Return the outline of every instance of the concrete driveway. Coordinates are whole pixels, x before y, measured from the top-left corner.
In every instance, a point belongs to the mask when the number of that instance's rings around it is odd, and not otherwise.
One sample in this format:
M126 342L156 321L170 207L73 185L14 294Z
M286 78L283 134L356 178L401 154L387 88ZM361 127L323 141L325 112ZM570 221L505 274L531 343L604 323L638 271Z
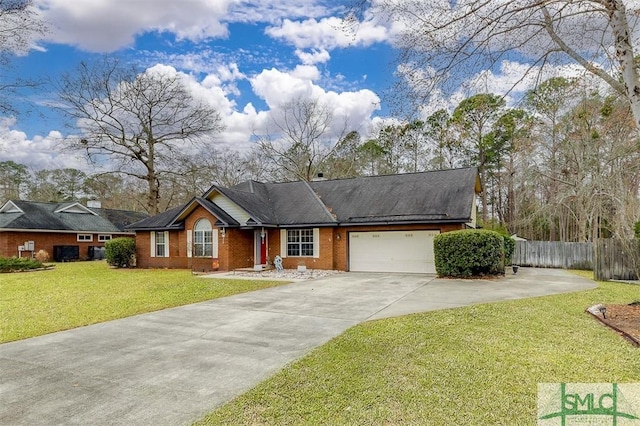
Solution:
M285 365L362 321L471 304L583 290L595 287L595 283L559 270L521 269L519 273L500 280L440 280L432 276L414 275L346 273L310 281L297 283L161 311L0 345L0 425L186 425L275 373Z

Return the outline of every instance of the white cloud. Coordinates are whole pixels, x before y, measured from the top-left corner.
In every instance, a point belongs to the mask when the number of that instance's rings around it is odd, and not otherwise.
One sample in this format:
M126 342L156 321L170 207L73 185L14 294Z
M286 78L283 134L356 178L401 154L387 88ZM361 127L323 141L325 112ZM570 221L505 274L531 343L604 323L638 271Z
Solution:
M33 170L63 168L76 168L87 172L92 170L90 166L81 154L56 151L65 138L59 131L51 131L45 136L35 136L30 140L24 132L15 129L16 123L15 118L0 118L0 161L12 161L25 165Z
M294 99L315 100L328 107L333 113L336 122L333 130L338 134L346 124L348 130L364 131L369 128L373 113L380 108L380 98L373 92L367 89L339 93L334 91L328 91L317 85L309 78L314 73L309 73L305 76L300 71L301 66L292 72L285 72L274 69L265 70L250 80L255 94L264 99L271 111L277 110L283 104ZM254 121L254 126L263 125L256 130L264 131L267 120L260 122ZM307 71L314 67L306 67Z
M331 50L337 48L343 48L351 46L369 46L375 43L387 41L390 37L388 29L384 26L378 24L374 21L364 21L354 25L337 17L328 17L318 20L313 18L302 21L293 21L286 18L280 26L273 26L266 29L266 34L274 38L286 40L298 49L318 49Z
M120 0L34 0L35 5L41 9L44 20L52 24L51 32L46 35L48 41L78 46L85 50L99 52L108 52L132 45L137 35L152 31L174 33L179 40L185 39L195 41L228 36L228 23L236 22L251 23L267 22L276 23L285 17L319 17L329 15L332 10L314 0L279 0L275 2L266 2L262 0L164 0L142 1Z
M305 65L312 65L320 63L325 63L329 61L331 57L328 51L324 49L312 49L311 52L306 52L300 49L296 49L295 54L301 61Z
M136 35L149 31L172 32L180 39L199 40L215 37L223 37L227 35L227 27L223 21L231 6L237 2L233 0L156 0L151 2L124 0L36 0L36 4L43 9L43 16L45 20L52 23L52 30L48 37L51 41L78 46L89 51L108 52L132 44Z
M470 76L460 84L457 90L447 95L439 89L432 90L428 97L428 101L421 108L421 116L425 118L441 108L451 111L464 99L479 93L490 93L504 96L508 106L515 106L526 92L533 89L539 84L553 77L564 77L568 78L579 77L595 88L605 89L604 84L599 80L585 73L584 68L574 64L570 64L558 66L547 66L541 71L539 67L528 64L504 60L497 71L485 70ZM429 72L426 73L418 78L416 84L422 79L429 77Z

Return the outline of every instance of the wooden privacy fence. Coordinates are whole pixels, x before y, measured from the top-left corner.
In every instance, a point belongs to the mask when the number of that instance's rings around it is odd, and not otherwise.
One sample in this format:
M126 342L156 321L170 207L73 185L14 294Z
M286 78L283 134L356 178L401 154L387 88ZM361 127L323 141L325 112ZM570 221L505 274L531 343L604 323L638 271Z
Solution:
M574 242L540 241L516 241L515 250L512 259L512 264L522 266L574 269L592 270L594 255L593 243L589 242L581 243Z
M640 251L636 240L601 239L596 241L595 253L594 276L595 279L604 281L612 279L623 280L633 280L637 279L636 270L636 266L640 258Z

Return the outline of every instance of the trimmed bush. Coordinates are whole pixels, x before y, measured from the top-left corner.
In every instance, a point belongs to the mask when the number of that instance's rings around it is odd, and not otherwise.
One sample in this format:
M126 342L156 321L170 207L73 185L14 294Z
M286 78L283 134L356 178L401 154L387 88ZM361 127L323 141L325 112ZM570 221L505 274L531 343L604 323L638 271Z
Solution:
M504 249L504 261L506 266L511 265L512 263L512 258L515 250L516 242L512 237L507 235L503 235Z
M0 257L0 272L8 272L23 271L42 268L43 267L42 263L35 259L29 258L18 258L14 257L10 258L4 258Z
M504 275L504 237L495 231L483 230L460 230L437 235L434 240L434 249L436 269L439 277L465 277L495 275Z
M35 259L42 263L48 262L50 259L49 253L47 251L43 250L39 250L35 255Z
M131 238L122 237L110 240L105 243L105 256L108 264L120 268L128 268L134 265L136 249L135 246L135 240Z

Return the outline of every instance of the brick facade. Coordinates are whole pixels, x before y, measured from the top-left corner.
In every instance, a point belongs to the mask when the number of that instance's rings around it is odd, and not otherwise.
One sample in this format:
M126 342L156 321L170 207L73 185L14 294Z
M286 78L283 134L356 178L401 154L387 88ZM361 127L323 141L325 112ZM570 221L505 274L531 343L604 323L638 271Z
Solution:
M86 232L71 233L53 232L34 232L4 231L0 233L0 256L5 257L10 257L19 256L18 247L23 245L28 241L34 241L34 254L41 250L45 251L49 254L50 260L53 260L54 254L54 246L78 246L80 260L85 260L89 258L89 247L104 247L105 241L99 241L99 235L111 235L112 238L123 237L134 237L130 234L102 234ZM92 241L78 241L78 234L88 235L92 235ZM22 253L22 257L31 257L32 252L28 251Z
M254 264L256 231L236 229L226 229L224 236L221 229L218 230L218 258L205 258L187 257L187 246L186 231L172 231L169 235L170 255L167 257L149 257L151 237L149 232L138 232L136 236L137 266L143 268L180 268L198 271L211 271L216 269L227 271L242 268L252 268ZM350 232L422 230L435 230L443 232L465 229L463 224L445 224L441 225L413 225L330 227L319 228L320 241L319 246L320 254L319 258L309 257L283 257L283 266L287 269L295 269L299 266L305 266L309 269L348 270L348 244ZM280 229L267 229L267 261L272 265L276 255L280 254L281 243L280 238ZM216 220L204 209L198 207L185 222L186 229L191 229L200 218L208 218L213 225Z

